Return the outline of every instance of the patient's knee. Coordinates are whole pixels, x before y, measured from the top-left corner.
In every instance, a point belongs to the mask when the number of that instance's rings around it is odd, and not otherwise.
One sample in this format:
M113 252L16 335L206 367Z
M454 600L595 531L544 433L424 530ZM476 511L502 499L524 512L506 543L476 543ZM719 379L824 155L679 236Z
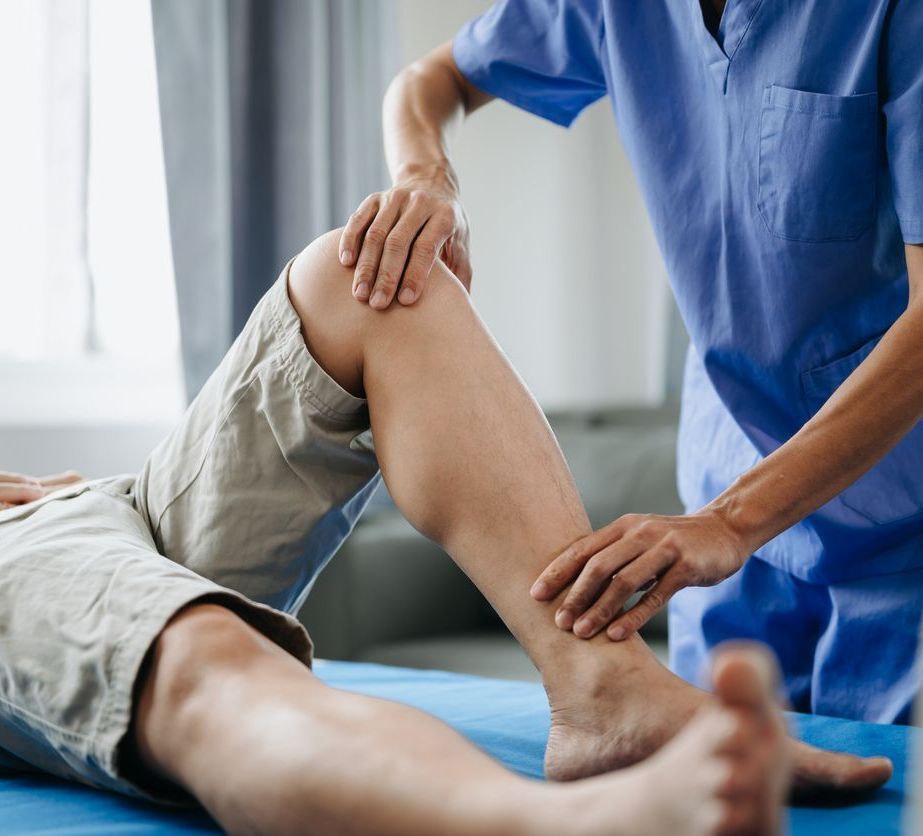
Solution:
M364 396L363 375L364 359L368 353L387 353L390 341L399 340L404 343L417 337L441 332L452 317L460 315L471 316L473 311L466 291L458 280L440 260L433 266L422 297L411 307L394 303L386 310L375 310L352 295L353 269L345 267L339 262L338 247L341 230L334 230L318 238L296 258L289 273L289 294L293 305L301 320L303 336L314 359L342 386L354 395Z
M218 668L241 669L247 659L263 650L261 638L246 622L226 607L217 604L202 602L187 607L173 617L160 633L151 649L139 686L142 691L153 687L161 699L175 710L195 693L202 680Z
M241 740L239 733L252 713L275 695L273 684L298 682L303 686L317 684L304 665L226 606L210 596L187 605L168 622L150 648L135 683L131 726L121 745L120 759L125 771L143 783L158 786L163 777L192 790L202 785L202 769L213 763L218 746L232 737ZM248 727L258 735L260 728Z
M331 310L343 314L348 313L345 303L349 301L353 271L340 263L337 252L340 230L337 229L321 235L305 248L293 261L289 274L289 295L299 316L313 321L315 309L321 309L328 315Z
M293 263L289 273L288 286L290 300L302 323L302 334L313 357L339 384L355 395L361 396L362 320L367 313L366 306L357 302L351 295L352 269L342 266L339 261L337 247L341 230L335 230L321 236L300 253Z
M132 721L133 733L126 742L126 753L131 757L140 756L141 762L168 777L177 778L177 764L183 751L192 746L213 701L215 681L226 682L232 672L244 676L253 662L267 652L265 639L229 609L215 604L202 602L190 605L174 616L161 632L147 654L135 685Z

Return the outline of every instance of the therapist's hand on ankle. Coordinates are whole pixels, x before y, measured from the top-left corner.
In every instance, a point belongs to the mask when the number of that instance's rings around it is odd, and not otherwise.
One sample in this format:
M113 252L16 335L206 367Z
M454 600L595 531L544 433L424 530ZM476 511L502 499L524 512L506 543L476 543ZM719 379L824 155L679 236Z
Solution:
M339 248L340 262L346 266L355 266L352 291L355 298L380 310L386 309L395 298L401 305L411 305L420 298L435 261L440 257L466 288L470 289L471 269L468 251L468 223L451 174L434 171L398 181L394 188L368 196L350 217L342 233Z
M605 629L610 639L621 640L633 634L667 603L676 592L688 586L709 586L720 582L740 569L751 551L718 511L707 508L687 516L625 515L607 526L577 541L552 561L535 582L530 594L539 601L551 601L572 583L555 615L555 622L561 629L572 630L579 638L590 638ZM638 591L645 593L634 605L623 612L623 608Z

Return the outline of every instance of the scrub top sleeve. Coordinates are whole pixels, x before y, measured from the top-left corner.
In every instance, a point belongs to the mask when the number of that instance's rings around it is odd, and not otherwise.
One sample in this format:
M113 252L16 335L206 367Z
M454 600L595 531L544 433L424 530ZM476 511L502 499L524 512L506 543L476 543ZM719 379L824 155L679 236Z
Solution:
M886 126L886 145L895 206L905 243L923 243L923 50L920 45L923 40L923 3L918 0L898 0L894 6L883 44L884 111Z
M597 0L499 0L486 13L465 25L453 39L453 55L458 68L471 83L486 92L560 125L569 126L584 108L607 93L600 52L603 41L602 3Z

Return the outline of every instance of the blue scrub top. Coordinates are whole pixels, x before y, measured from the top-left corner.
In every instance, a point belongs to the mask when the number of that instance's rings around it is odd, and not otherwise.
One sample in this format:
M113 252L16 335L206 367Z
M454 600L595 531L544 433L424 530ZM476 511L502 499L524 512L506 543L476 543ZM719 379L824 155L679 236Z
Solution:
M453 54L461 72L478 88L559 124L568 126L585 106L608 94L624 145L633 164L691 341L686 370L679 448L679 490L689 511L701 507L800 429L866 356L908 304L908 285L903 244L923 241L923 0L728 0L716 38L706 29L698 0L502 0L456 35ZM923 421L874 468L809 518L759 550L761 558L808 581L829 582L923 567Z

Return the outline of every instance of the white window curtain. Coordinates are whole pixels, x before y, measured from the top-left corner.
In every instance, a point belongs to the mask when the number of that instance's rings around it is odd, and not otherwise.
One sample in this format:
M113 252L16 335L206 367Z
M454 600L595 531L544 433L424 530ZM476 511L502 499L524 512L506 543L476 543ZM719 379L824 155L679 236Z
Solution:
M0 98L5 104L5 130L0 133L0 222L0 354L19 359L43 357L55 352L81 351L87 347L89 283L86 255L86 190L88 113L87 4L79 0L66 4L4 0L0 5Z
M50 413L82 412L87 419L105 413L107 420L141 416L153 408L156 415L175 414L181 407L178 330L163 165L150 4L145 0L0 0L0 101L4 101L4 127L0 137L0 422L41 420ZM141 388L150 393L150 402L142 406Z
M46 0L33 4L43 30L45 44L38 83L38 99L42 104L38 129L41 134L43 154L39 161L43 183L44 222L38 240L44 258L40 295L32 300L37 306L37 346L46 356L79 354L94 350L97 342L94 322L92 279L88 260L87 201L89 151L89 40L87 0L73 0L67 3Z

